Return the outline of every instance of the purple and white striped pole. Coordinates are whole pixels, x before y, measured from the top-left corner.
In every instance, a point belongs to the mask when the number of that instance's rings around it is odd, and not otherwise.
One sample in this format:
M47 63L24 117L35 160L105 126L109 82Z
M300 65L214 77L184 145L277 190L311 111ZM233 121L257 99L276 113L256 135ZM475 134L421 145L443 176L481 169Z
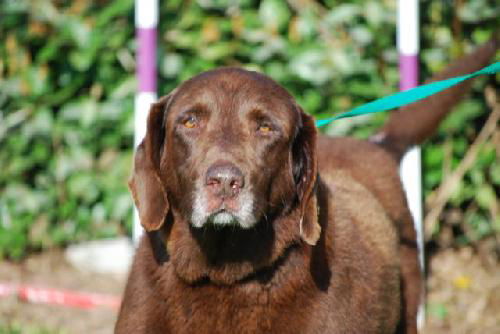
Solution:
M398 0L398 12L397 43L399 54L400 90L403 91L417 86L419 70L418 65L419 39L419 7L418 0ZM400 172L402 180L407 196L409 207L413 217L417 234L417 242L419 249L419 260L422 272L424 269L424 247L422 217L421 160L421 153L419 147L415 147L408 152L403 158L401 162ZM418 316L418 324L421 329L425 315L424 305L422 302Z
M134 147L140 144L146 133L146 127L148 113L151 103L155 102L157 98L156 41L157 35L158 13L158 0L135 0L135 19L137 46L136 65L136 74L138 81L138 91L135 98L135 126ZM134 244L137 245L143 230L141 226L137 210L134 208L133 237Z

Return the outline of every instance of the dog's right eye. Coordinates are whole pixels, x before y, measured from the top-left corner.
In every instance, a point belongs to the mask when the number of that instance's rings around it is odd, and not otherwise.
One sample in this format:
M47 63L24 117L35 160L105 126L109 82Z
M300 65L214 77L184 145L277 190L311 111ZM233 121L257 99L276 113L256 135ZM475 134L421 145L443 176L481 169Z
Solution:
M258 126L258 132L265 134L269 133L273 130L272 129L271 125L267 124L268 123L263 123Z

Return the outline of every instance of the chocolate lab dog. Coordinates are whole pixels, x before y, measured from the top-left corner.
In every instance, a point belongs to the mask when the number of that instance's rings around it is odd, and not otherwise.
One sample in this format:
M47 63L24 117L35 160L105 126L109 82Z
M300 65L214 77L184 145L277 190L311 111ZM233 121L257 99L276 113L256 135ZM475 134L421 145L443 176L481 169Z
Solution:
M386 126L369 141L319 136L312 117L305 113L286 90L264 75L236 68L223 68L201 74L189 80L153 105L149 114L146 136L136 153L130 187L144 228L147 232L140 243L130 275L115 331L123 333L416 333L416 311L420 300L422 286L413 226L398 173L399 160L404 152L430 135L451 107L467 89L467 83L393 113ZM474 71L488 63L496 48L493 42L449 68L436 79Z

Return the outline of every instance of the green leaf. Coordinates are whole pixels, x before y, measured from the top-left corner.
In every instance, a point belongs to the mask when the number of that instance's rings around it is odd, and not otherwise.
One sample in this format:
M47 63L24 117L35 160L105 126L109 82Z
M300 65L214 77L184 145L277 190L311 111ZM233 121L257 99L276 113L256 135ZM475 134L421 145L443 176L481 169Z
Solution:
M278 0L264 0L260 3L259 12L259 16L262 22L266 25L272 29L276 29L280 30L285 28L288 24L291 14L286 2Z
M494 188L487 184L484 184L478 188L477 193L476 199L481 208L485 209L489 209L494 203L498 201Z
M489 169L489 173L492 183L498 186L499 184L500 186L500 162L497 160L494 164L493 162Z
M470 121L479 115L483 112L483 106L480 102L472 100L466 100L458 105L453 111L443 122L440 127L440 130L449 133L457 132L460 133L463 131L464 124Z
M427 313L431 316L438 319L443 320L448 316L448 309L445 304L437 303L429 303L427 309Z

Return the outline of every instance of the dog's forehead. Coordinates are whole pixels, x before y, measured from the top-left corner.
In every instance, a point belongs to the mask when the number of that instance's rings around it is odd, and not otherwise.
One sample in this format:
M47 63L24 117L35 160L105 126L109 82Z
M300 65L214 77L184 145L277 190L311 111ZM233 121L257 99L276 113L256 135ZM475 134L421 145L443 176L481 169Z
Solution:
M172 104L173 107L178 106L188 107L195 104L215 105L219 107L228 107L237 109L254 108L260 109L259 107L270 110L283 117L290 118L294 121L298 115L293 97L282 87L270 78L257 72L249 71L237 68L222 68L199 74L180 85L176 91Z
M275 81L263 74L254 71L250 71L239 68L226 67L204 72L188 80L181 85L180 90L202 88L213 88L218 87L226 90L232 92L251 89L256 91L265 90L272 90L273 94L284 99L292 99L291 95Z

